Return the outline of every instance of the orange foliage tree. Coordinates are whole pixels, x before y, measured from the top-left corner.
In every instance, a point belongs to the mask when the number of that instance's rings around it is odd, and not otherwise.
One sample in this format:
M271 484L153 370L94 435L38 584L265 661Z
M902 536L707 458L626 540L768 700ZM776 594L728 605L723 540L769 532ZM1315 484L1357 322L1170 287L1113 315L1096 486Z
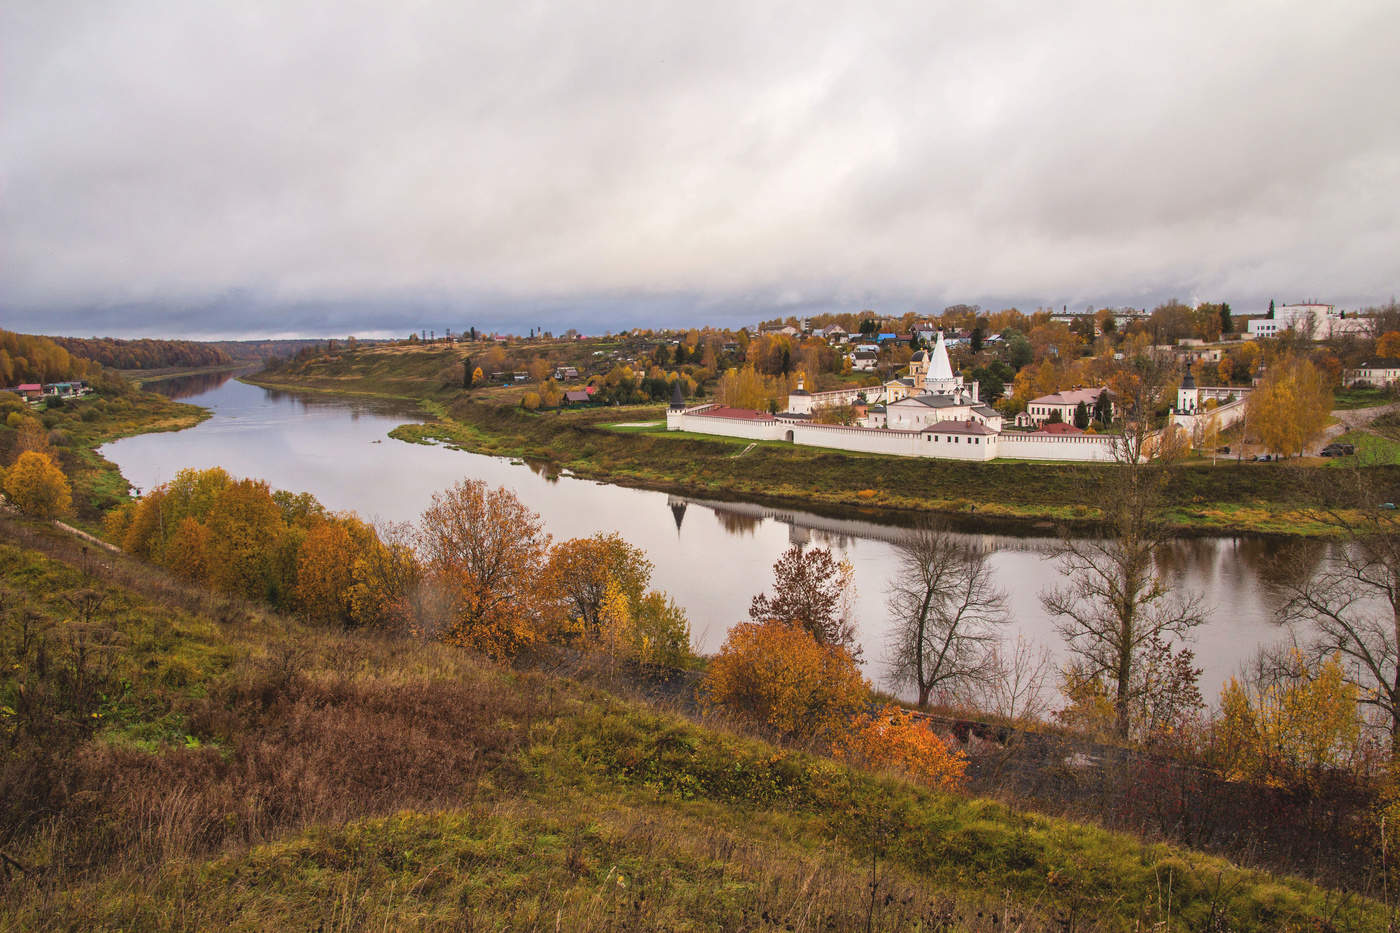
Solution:
M1400 332L1394 331L1387 331L1377 340L1376 351L1379 356L1388 357L1395 357L1400 356Z
M851 654L842 647L819 644L806 630L783 621L768 621L760 623L741 623L732 628L718 655L712 660L701 688L702 700L708 710L724 713L775 739L785 741L810 741L830 745L842 738L869 698L869 688Z
M836 756L871 769L894 771L922 784L944 790L955 790L963 785L967 763L965 755L959 750L951 748L925 724L915 721L911 712L891 703L875 714L859 718L847 736L838 741L834 749Z
M356 569L359 555L372 548L373 531L356 517L350 515L330 516L314 524L308 531L297 552L295 595L298 604L314 621L350 623L354 617L356 586L364 582L357 578Z
M27 515L39 518L53 518L67 513L71 507L71 491L67 480L62 471L48 455L30 450L22 453L4 475L4 491L14 506Z
M512 492L502 487L492 490L481 480L464 480L436 495L420 520L419 543L425 557L428 581L442 592L447 611L438 635L446 642L478 650L493 657L508 657L538 640L546 597L536 580L545 565L549 538L538 515L526 507Z

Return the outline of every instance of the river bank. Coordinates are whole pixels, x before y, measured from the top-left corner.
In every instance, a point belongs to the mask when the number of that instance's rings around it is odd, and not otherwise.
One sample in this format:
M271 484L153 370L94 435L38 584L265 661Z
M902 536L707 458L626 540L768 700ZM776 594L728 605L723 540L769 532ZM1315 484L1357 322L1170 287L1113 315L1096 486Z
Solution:
M666 432L626 425L663 419L665 410L657 405L530 414L516 407L477 401L471 394L452 389L415 395L387 392L356 380L306 382L281 374L253 374L242 381L270 389L399 400L418 404L429 420L397 427L390 436L406 442L440 444L472 452L546 462L583 478L676 494L748 501L902 523L933 511L962 529L1045 535L1063 529L1090 535L1100 528L1104 490L1103 465L1009 462L969 463L888 457ZM1168 493L1162 517L1174 535L1317 536L1327 531L1308 516L1300 466L1201 461L1183 466ZM1400 492L1400 468L1378 467L1392 496Z
M210 417L210 412L202 407L174 401L157 393L135 389L119 394L89 396L68 402L60 408L49 408L38 415L49 436L72 487L75 524L88 531L98 529L104 513L129 497L131 486L118 467L99 452L100 446L120 439L144 434L182 431L200 424Z

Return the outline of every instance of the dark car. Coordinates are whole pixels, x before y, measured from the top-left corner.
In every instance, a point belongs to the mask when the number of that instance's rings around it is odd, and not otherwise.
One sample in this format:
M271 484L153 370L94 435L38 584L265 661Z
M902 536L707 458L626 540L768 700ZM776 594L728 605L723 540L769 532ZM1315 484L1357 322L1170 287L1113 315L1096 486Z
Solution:
M1319 454L1323 457L1336 457L1353 455L1355 451L1354 445L1347 443L1332 443L1323 448Z

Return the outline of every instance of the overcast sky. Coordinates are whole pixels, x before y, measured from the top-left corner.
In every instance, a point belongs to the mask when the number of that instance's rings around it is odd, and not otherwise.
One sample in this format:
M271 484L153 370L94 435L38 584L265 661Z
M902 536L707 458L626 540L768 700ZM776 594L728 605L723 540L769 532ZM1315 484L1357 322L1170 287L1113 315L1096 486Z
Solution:
M738 3L324 2L139 3L0 0L0 324L24 330L84 334L347 334L465 326L605 329L730 321L822 310L938 311L956 301L1003 306L1154 304L1168 298L1229 301L1240 312L1311 297L1353 308L1390 299L1400 270L1400 2L1082 2Z

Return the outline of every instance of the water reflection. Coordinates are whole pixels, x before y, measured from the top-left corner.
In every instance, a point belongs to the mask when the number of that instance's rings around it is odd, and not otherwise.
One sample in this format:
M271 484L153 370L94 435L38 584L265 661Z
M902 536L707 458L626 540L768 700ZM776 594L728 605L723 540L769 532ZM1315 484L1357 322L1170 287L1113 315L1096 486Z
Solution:
M171 377L144 383L143 388L175 400L181 400L205 394L221 387L237 374L234 370L214 373L202 373Z
M578 479L545 462L523 463L386 439L387 432L417 412L400 404L273 392L227 380L198 396L184 396L212 409L214 416L193 430L124 439L102 449L135 485L147 490L187 467L222 466L237 475L262 477L275 487L313 492L329 509L353 509L371 520L403 521L417 518L435 492L466 476L512 489L541 516L556 540L614 530L646 552L655 566L654 585L671 593L690 615L696 648L710 653L718 649L730 625L746 618L751 597L769 588L773 561L794 541L834 548L855 567L857 635L866 652L868 675L881 681L888 628L884 594L896 563L895 544L907 533L904 529L854 517L833 517L743 502L717 501L623 488ZM1160 560L1173 585L1201 591L1214 616L1195 637L1198 661L1205 669L1201 691L1208 697L1262 644L1281 634L1272 617L1279 603L1270 563L1281 551L1277 542L1226 539L1193 539L1174 542ZM992 562L1000 584L1007 590L1011 616L1006 637L1021 635L1063 660L1062 646L1038 599L1041 591L1061 580L1051 539L972 532L966 538L995 553ZM1322 552L1303 548L1314 564Z

